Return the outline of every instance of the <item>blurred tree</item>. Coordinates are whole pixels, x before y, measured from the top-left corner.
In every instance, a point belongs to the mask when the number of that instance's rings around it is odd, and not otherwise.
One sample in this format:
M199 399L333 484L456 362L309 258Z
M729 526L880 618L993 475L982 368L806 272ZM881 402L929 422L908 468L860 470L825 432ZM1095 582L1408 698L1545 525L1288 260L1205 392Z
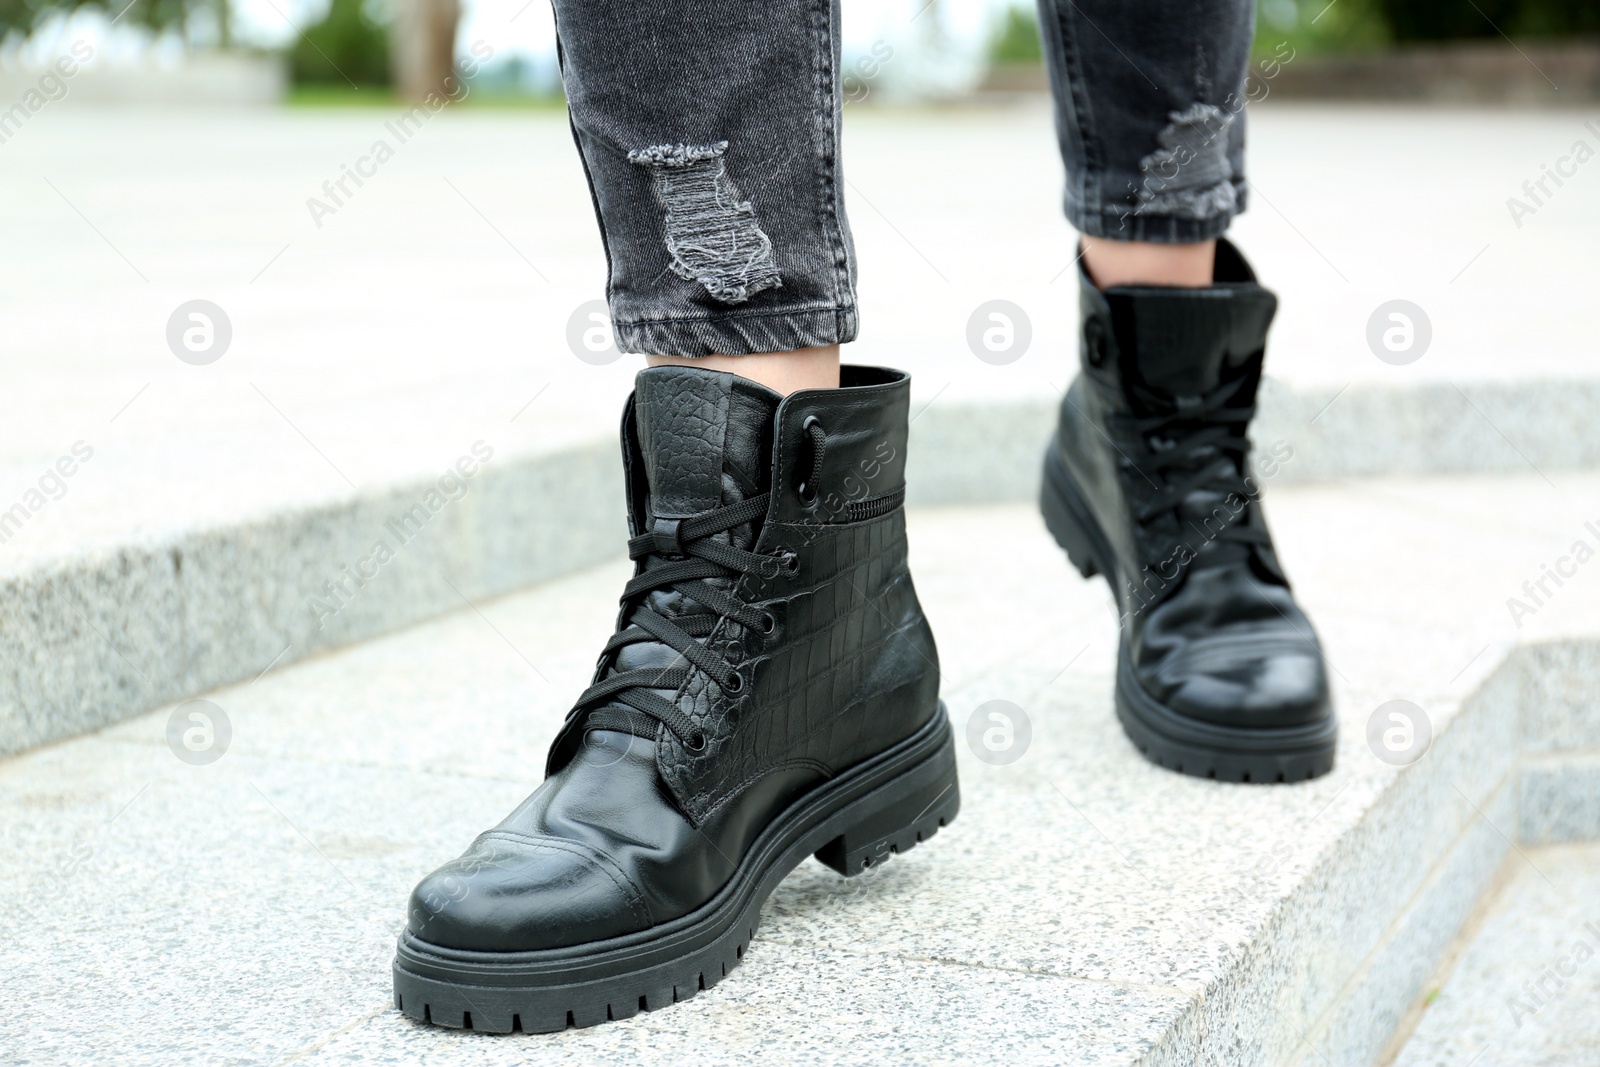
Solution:
M1286 44L1298 55L1330 52L1376 50L1386 46L1394 40L1382 5L1386 0L1341 0L1331 3L1326 0L1263 0L1259 4L1254 50L1257 56L1277 55Z
M0 0L0 38L11 32L29 35L50 16L70 14L79 9L98 9L113 17L122 10L123 4L104 0ZM186 36L186 26L190 13L212 3L222 4L225 0L137 0L126 11L122 19L129 23L144 26L157 33L173 29Z
M1497 38L1503 33L1512 36L1559 36L1600 32L1600 0L1475 0L1471 3L1443 3L1438 0L1381 0L1382 11L1396 41L1424 41L1466 38Z
M367 10L365 0L332 0L329 10L321 21L307 28L295 42L291 55L291 71L296 84L353 84L357 86L386 85L390 79L390 50L388 32Z
M1260 0L1255 49L1257 56L1272 53L1285 43L1301 54L1378 50L1396 43L1499 40L1502 32L1511 38L1568 37L1600 34L1600 0L1333 0Z
M461 91L454 74L455 42L461 14L460 0L399 0L392 43L394 62L394 80L401 97L409 101L420 101L435 93L447 97L457 96Z
M1498 36L1495 26L1508 26L1524 0L1474 0L1474 4L1441 3L1436 0L1381 0L1379 7L1396 41L1441 40L1493 36Z
M1034 8L1015 5L1007 9L998 31L990 42L989 61L993 64L1037 64L1043 61L1043 49Z

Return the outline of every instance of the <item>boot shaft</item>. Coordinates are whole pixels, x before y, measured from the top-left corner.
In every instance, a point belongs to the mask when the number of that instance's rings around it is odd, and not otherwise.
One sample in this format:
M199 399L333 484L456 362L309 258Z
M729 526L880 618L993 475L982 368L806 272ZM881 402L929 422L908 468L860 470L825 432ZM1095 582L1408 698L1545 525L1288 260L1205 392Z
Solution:
M1224 239L1218 239L1214 285L1205 288L1119 287L1101 291L1079 267L1080 364L1084 377L1095 384L1098 401L1116 411L1142 415L1212 391L1225 382L1241 377L1248 379L1240 393L1240 402L1254 404L1268 331L1277 309L1277 296L1257 283L1254 273L1239 251Z
M1260 517L1259 486L1250 474L1248 425L1254 414L1268 331L1276 310L1276 296L1258 284L1247 262L1227 240L1218 240L1214 285L1205 288L1115 287L1101 292L1080 268L1081 373L1062 404L1059 436L1063 457L1121 561L1121 569L1138 586L1131 594L1141 602L1158 601L1173 593L1189 568L1247 559L1265 580L1287 584Z
M654 737L660 774L684 813L697 823L769 773L802 765L829 776L870 757L923 727L937 708L938 656L907 569L903 503L910 378L897 371L845 366L839 389L802 391L785 397L731 374L674 366L641 371L622 425L630 530L636 542L648 535L658 547L638 563L636 581L656 569L685 563L673 541L701 515L767 495L761 514L708 538L760 558L760 566L704 581L763 614L771 629L740 624L684 593L682 584L623 599L619 630L641 604L702 634L696 640L737 668L741 687L734 692L699 670L671 690L653 690L693 721L698 748L666 729ZM602 659L595 682L620 668L683 666L683 658L662 644L636 643ZM582 735L581 714L552 749L551 770L560 769Z
M843 366L840 389L804 390L784 397L754 382L730 374L673 366L642 371L623 416L622 437L631 534L639 535L657 518L677 519L772 491L771 507L762 522L817 526L861 520L874 511L887 514L903 498L909 403L909 375L889 369Z

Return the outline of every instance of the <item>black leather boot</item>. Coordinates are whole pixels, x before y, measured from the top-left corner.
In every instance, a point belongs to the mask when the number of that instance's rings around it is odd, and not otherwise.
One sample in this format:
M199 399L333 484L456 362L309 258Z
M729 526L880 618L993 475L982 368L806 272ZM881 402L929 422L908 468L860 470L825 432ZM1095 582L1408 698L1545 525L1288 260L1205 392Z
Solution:
M959 803L951 728L938 695L937 651L907 570L903 501L909 379L895 371L846 366L842 388L780 395L734 374L661 366L639 373L622 429L635 576L623 590L617 630L602 650L593 685L581 695L550 750L546 780L516 811L416 887L393 967L397 1007L420 1020L477 1030L545 1032L623 1018L689 998L737 966L754 934L761 906L782 878L809 854L848 876L927 839L956 815Z
M1099 290L1080 268L1081 372L1063 401L1058 432L1046 455L1041 505L1048 527L1084 577L1103 573L1116 595L1122 625L1115 693L1117 712L1128 736L1150 760L1201 777L1260 782L1296 781L1323 774L1333 767L1336 732L1321 649L1310 623L1293 599L1263 518L1247 435L1261 373L1266 334L1277 305L1230 243L1218 241L1214 285L1204 289L1146 287Z

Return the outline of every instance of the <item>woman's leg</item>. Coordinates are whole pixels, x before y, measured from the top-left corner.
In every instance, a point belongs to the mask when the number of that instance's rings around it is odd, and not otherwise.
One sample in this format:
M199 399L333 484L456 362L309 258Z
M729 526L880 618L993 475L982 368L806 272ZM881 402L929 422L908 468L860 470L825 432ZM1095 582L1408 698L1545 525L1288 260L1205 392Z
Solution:
M692 357L651 355L647 362L652 367L665 365L696 366L706 369L735 373L760 383L783 396L800 389L837 388L840 383L840 346L836 344L784 352L737 356L719 355Z
M587 171L609 258L608 294L619 346L624 351L671 357L742 356L838 346L856 334L855 272L840 171L839 21L836 0L790 0L753 4L730 0L664 0L644 5L608 0L555 0L560 55L574 134ZM718 368L795 385L837 385L837 354L814 354L803 364L719 362Z
M623 589L617 626L549 750L544 783L500 824L417 885L394 966L396 997L406 1013L442 1024L500 1031L589 1025L672 1004L716 983L742 959L764 899L783 875L810 854L852 875L930 838L959 808L952 732L940 700L937 650L908 573L903 503L910 379L896 370L838 366L838 345L855 335L852 255L840 197L837 5L832 0L556 1L563 68L576 136L589 174L610 261L609 297L621 347L653 355L625 409L621 439L633 576Z
M1056 439L1048 450L1042 504L1049 528L1084 575L1104 574L1116 594L1122 629L1116 696L1119 719L1148 759L1199 776L1248 781L1293 781L1325 773L1333 764L1336 733L1321 648L1279 565L1259 501L1259 479L1293 450L1276 441L1253 457L1248 432L1276 297L1259 285L1244 258L1221 235L1245 203L1243 145L1245 85L1254 6L1250 0L1040 0L1067 179L1065 211L1084 237L1080 286L1080 374L1063 401Z
M1158 243L1127 241L1084 235L1082 241L1083 261L1091 278L1102 289L1118 286L1151 285L1186 287L1209 286L1214 280L1215 239L1192 243Z
M1058 139L1067 170L1065 209L1069 220L1084 236L1091 274L1099 280L1095 262L1104 258L1108 274L1128 281L1127 275L1197 277L1196 263L1205 261L1191 249L1163 256L1163 246L1203 246L1222 234L1247 201L1244 168L1245 87L1255 10L1254 0L1039 0L1041 24L1055 97Z

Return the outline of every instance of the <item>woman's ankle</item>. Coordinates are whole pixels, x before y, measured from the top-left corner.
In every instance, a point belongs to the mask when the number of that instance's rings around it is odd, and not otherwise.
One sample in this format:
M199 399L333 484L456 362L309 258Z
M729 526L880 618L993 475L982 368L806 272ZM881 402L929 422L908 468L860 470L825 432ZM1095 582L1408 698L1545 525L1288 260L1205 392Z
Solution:
M784 396L803 389L838 388L840 380L840 346L836 344L786 352L744 355L715 355L703 357L647 356L649 366L678 365L732 373L757 382Z
M1082 239L1084 263L1090 277L1100 290L1121 286L1205 287L1212 285L1216 240L1183 244L1164 244L1112 240L1084 235Z

